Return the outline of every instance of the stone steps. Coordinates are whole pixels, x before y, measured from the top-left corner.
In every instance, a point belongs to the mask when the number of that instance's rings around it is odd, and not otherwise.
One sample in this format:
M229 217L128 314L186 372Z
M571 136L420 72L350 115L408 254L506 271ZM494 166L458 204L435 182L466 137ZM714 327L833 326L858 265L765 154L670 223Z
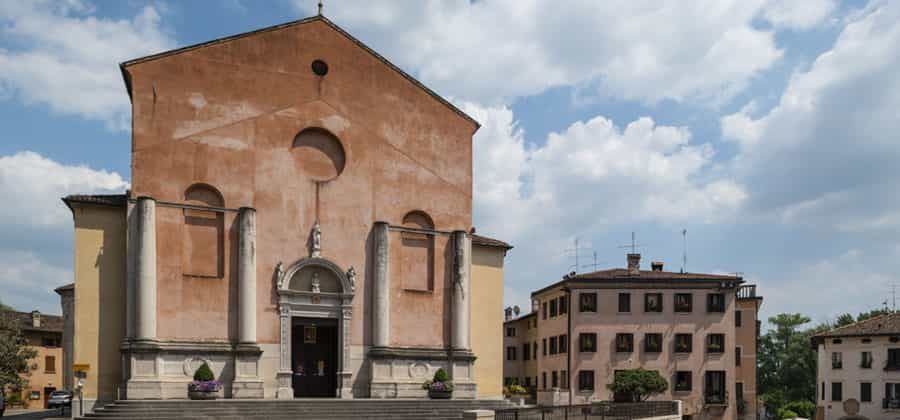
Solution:
M275 400L235 400L226 399L213 401L169 400L122 400L98 409L80 418L111 420L128 419L151 420L216 420L261 419L284 420L306 418L337 420L354 420L364 419L386 420L427 419L439 420L462 419L462 411L478 409L496 409L512 407L509 402L494 400L441 400L405 399L353 399L347 400L325 399Z

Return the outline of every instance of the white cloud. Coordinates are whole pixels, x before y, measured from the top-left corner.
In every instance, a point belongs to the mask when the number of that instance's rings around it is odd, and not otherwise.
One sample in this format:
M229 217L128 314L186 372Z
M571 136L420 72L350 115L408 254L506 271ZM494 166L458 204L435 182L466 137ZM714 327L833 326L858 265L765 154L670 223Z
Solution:
M0 290L4 291L0 302L11 306L20 311L30 311L36 309L44 313L61 314L61 309L58 296L52 290L73 281L71 271L48 263L32 252L20 251L5 253L0 253Z
M767 3L763 0L739 0L661 4L654 1L608 2L588 1L568 1L564 3L510 0L471 2L374 2L363 5L356 3L328 2L324 13L400 65L416 73L425 83L450 96L490 104L539 93L551 87L593 84L602 94L653 103L663 100L717 102L727 99L743 89L752 78L769 68L780 59L782 52L776 45L772 32L752 25ZM295 4L306 14L313 14L314 2L297 0Z
M0 196L5 197L5 203L0 208L0 226L26 226L45 229L57 229L71 223L71 214L59 198L66 195L79 193L124 193L129 184L117 173L100 170L95 170L83 165L70 166L61 164L32 152L24 151L8 156L0 156Z
M723 135L736 141L740 151L734 163L735 176L751 188L751 209L767 213L784 222L830 227L848 231L871 229L896 228L900 202L892 192L900 175L900 146L894 133L900 132L900 121L897 117L900 106L900 47L900 2L876 2L859 14L855 14L840 34L832 49L820 55L808 70L794 74L776 107L755 118L752 106L722 119Z
M54 112L105 122L109 128L124 130L129 128L130 108L128 97L117 65L123 61L172 48L175 44L171 36L162 30L158 10L151 6L146 6L130 19L99 18L89 15L94 11L92 5L78 1L55 3L47 1L24 2L0 2L0 33L10 41L6 49L0 48L0 91L6 98L13 94L27 104L39 104L47 106Z
M856 249L850 249L839 255L805 263L783 271L779 276L753 281L759 285L758 292L765 296L762 308L763 318L781 313L801 313L811 317L815 323L828 321L842 313L855 314L882 307L890 291L889 286L894 277L884 274L886 267L881 259Z
M766 5L762 13L763 17L768 21L777 27L782 27L802 30L811 28L821 23L830 16L837 6L835 0L770 0Z
M566 241L576 233L626 223L642 223L713 222L729 216L747 198L743 187L729 179L712 176L710 169L714 152L709 144L690 144L690 130L684 127L657 126L650 117L636 120L621 129L602 116L574 123L561 133L551 133L542 146L528 148L510 110L504 107L483 108L472 104L462 104L463 109L482 122L483 127L474 137L475 216L478 225L491 227L489 234L513 241L538 238L544 244Z

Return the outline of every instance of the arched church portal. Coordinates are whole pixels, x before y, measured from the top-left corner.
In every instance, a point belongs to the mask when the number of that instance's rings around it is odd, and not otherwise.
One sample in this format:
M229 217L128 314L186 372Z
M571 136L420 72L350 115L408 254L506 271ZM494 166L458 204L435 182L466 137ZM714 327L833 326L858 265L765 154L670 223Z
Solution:
M332 262L321 257L308 257L300 260L288 267L280 263L276 269L275 277L280 310L280 360L277 397L281 399L300 397L329 397L352 398L351 374L349 370L350 356L350 323L352 316L352 301L355 289L355 273L352 267L346 273Z

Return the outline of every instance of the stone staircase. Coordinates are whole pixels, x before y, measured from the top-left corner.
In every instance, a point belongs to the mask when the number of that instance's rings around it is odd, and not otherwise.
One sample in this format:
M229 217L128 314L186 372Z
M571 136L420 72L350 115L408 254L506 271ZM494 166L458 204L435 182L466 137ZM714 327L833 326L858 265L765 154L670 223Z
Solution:
M169 400L120 400L77 419L134 420L163 420L167 419L210 420L270 419L274 420L307 419L351 420L372 419L394 420L411 419L427 419L440 420L461 419L463 411L478 409L493 410L512 407L511 402L495 400L446 400L408 399L353 399L349 400L329 399L259 400L235 400L226 399L213 401Z

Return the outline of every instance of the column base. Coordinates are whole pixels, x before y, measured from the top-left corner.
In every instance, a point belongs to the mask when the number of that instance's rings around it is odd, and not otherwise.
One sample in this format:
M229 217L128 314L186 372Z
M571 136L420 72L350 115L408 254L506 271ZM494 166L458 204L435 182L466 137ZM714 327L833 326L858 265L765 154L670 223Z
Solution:
M352 384L352 372L340 372L338 375L339 388L338 389L338 397L342 399L353 399Z
M294 399L294 391L292 387L292 381L293 373L290 371L279 371L276 375L278 386L276 393L276 399Z
M264 398L264 388L262 380L254 379L250 380L246 379L240 379L232 382L232 398L237 399L260 399Z

